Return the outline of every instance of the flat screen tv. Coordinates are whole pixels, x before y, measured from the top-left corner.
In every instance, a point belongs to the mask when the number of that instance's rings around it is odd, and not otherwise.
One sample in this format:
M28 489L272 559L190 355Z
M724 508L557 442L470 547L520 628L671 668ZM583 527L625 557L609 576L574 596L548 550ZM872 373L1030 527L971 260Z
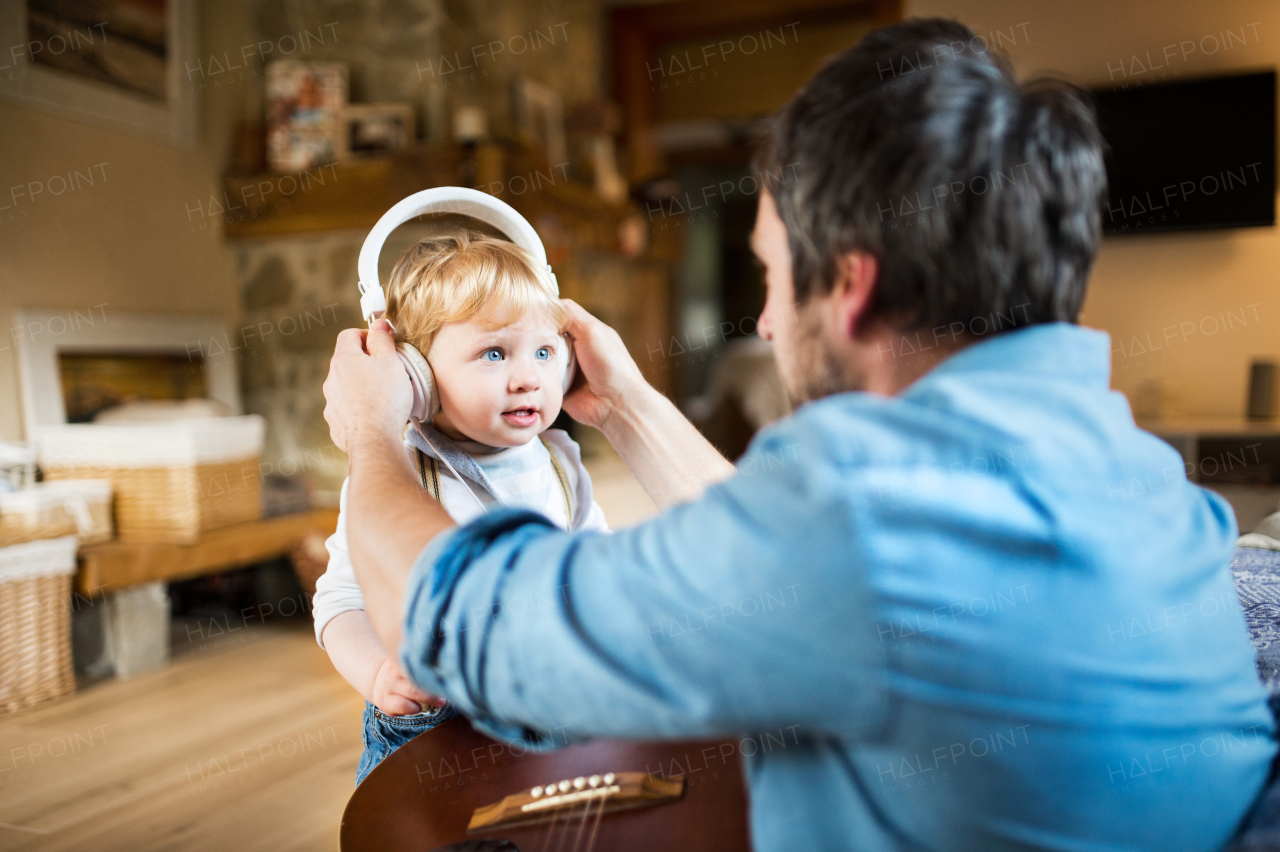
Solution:
M1093 92L1103 135L1110 147L1105 159L1110 193L1102 214L1104 233L1117 235L1195 229L1275 225L1276 155L1276 72L1270 71Z

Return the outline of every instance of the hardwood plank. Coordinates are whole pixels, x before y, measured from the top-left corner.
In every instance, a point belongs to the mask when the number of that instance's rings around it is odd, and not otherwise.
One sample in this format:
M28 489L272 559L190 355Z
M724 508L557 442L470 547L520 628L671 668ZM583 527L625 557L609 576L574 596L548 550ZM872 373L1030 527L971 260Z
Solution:
M240 645L178 657L169 668L133 679L105 681L67 698L0 718L0 848L16 850L118 850L132 852L226 848L275 852L292 849L336 849L341 812L354 787L354 771L362 748L360 722L363 701L332 669L305 619L256 627ZM59 748L59 739L79 745Z
M281 820L281 814L289 812L299 802L318 796L344 800L350 796L360 751L357 747L332 752L326 759L311 765L303 771L289 774L260 790L250 798L239 796L235 807L220 808L174 832L174 844L156 847L193 852L224 852L227 848L227 838L239 836L252 839L252 846L263 850L314 849L337 849L341 818L340 810L323 818L303 824L295 820Z
M132 542L114 541L81 548L76 585L80 594L89 595L147 582L172 580L225 570L284 556L299 539L314 530L329 535L336 529L337 509L323 508L301 513L230 526L204 533L197 542L188 545L157 542Z

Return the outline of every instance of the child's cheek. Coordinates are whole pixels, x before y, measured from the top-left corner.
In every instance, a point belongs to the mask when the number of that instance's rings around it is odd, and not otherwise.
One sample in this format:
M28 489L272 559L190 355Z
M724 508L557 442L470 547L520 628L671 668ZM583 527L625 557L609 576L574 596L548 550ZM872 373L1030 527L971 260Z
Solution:
M559 415L563 406L563 398L562 377L558 374L552 377L552 384L548 385L545 392L545 407L546 421L545 426L549 427Z

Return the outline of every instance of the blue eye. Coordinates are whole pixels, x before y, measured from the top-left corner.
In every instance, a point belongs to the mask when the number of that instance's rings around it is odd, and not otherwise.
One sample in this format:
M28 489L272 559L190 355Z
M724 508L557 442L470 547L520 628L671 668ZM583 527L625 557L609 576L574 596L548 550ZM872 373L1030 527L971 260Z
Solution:
M541 360L548 360L552 357L549 348L543 347L538 349L536 353L536 357Z
M487 350L482 354L482 358L489 361L499 361L503 359L502 351L496 348L492 348Z

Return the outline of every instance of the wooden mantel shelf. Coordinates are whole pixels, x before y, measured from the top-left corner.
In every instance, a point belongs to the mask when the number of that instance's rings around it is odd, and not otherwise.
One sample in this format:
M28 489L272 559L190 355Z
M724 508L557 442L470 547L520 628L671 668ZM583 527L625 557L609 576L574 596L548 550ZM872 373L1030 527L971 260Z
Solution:
M289 174L267 173L258 174L230 173L224 176L224 197L218 203L225 208L225 234L228 239L271 237L300 233L372 227L380 216L396 202L413 192L434 186L457 184L464 152L457 146L421 146L384 156L350 160L318 166L303 172Z
M481 145L470 160L463 147L453 144L422 145L389 154L328 164L299 173L228 173L223 177L223 198L211 199L209 206L226 211L217 214L224 222L227 239L259 238L349 229L369 229L395 203L415 192L432 187L474 185L506 201L529 219L549 209L568 220L571 231L578 223L589 223L591 245L605 251L617 250L617 224L638 212L630 203L612 204L597 197L590 186L568 180L565 166L550 166L538 151L518 143Z
M82 547L76 581L77 590L88 596L142 583L182 579L245 566L287 555L294 544L313 531L329 536L337 527L337 509L315 509L305 512L229 526L206 532L193 545L116 541Z

